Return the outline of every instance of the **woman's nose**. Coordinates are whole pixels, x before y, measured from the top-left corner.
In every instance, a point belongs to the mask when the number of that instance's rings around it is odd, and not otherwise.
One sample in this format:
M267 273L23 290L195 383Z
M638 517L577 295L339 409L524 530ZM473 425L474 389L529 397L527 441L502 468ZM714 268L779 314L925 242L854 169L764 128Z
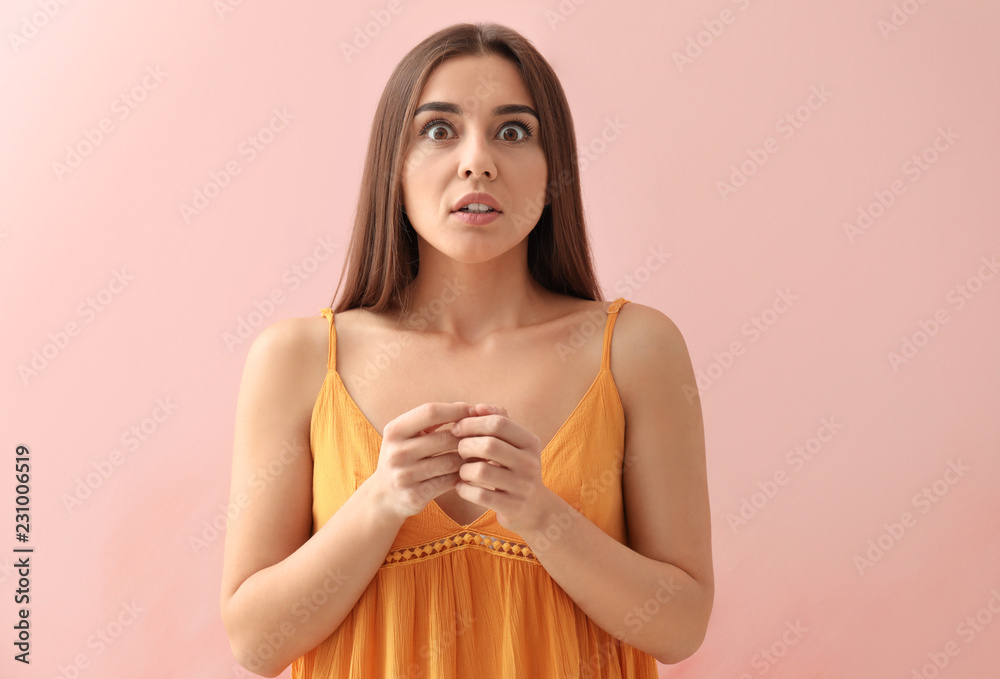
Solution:
M495 179L497 173L490 146L490 141L478 134L470 134L461 143L460 158L458 171L459 177L464 179L469 176L484 175L491 179Z

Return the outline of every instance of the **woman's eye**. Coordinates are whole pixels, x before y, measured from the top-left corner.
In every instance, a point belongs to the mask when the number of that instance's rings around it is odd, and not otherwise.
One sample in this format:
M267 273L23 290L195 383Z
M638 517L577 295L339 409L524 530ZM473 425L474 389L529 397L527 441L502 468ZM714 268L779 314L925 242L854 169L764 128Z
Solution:
M526 139L528 135L525 129L520 124L512 123L504 126L500 131L500 137L503 141L518 142ZM508 130L516 130L513 138L509 135ZM521 132L521 137L516 134L517 130Z
M440 123L435 123L437 124L432 124L425 128L424 132L432 139L437 140L444 140L448 139L447 132L446 130L443 137L438 132L434 131L439 128L444 129L447 127Z

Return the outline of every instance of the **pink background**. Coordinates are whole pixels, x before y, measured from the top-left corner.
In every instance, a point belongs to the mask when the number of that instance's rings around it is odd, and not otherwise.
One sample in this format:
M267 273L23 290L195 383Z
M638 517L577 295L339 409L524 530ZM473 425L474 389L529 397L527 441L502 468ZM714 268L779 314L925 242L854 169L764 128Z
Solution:
M1000 276L984 265L1000 255L996 160L1000 156L997 35L1000 6L992 2L718 0L709 3L509 2L495 6L413 1L294 5L240 1L221 15L210 2L146 3L5 1L0 12L0 269L2 273L3 451L10 461L17 443L31 446L32 666L13 663L13 468L7 461L0 488L4 517L0 675L32 677L239 677L218 612L223 539L212 532L228 501L235 401L250 337L230 349L223 339L276 291L282 298L263 323L312 314L330 304L348 241L372 116L386 78L407 50L440 27L465 20L497 20L531 38L560 76L574 114L589 223L605 298L624 297L663 310L682 330L702 381L718 593L707 640L695 656L660 673L677 677L986 677L1000 666L1000 517L998 502ZM188 221L178 208L234 161L241 171ZM271 121L275 108L294 116L252 160L238 149ZM90 474L97 488L71 510L63 503ZM340 48L366 30L374 35L349 61ZM22 378L36 351L50 355L42 371ZM889 354L904 352L904 337L918 345L910 360L894 365ZM70 146L81 150L78 166L60 175ZM660 266L650 252L663 249L670 257ZM159 400L174 405L157 423ZM746 180L724 195L718 182L737 182ZM110 283L124 270L128 286Z

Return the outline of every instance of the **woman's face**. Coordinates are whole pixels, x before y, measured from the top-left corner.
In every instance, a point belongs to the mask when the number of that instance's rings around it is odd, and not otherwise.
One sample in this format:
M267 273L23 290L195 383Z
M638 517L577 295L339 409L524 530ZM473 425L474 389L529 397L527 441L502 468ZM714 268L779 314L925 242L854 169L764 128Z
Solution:
M421 261L434 254L426 245L454 260L470 263L486 261L511 250L525 239L541 216L544 207L547 167L541 143L535 105L514 63L493 55L485 57L462 56L446 59L430 74L418 102L417 112L408 129L409 139L402 176L403 201L408 218L418 235ZM488 224L468 224L454 213L457 203L470 192L487 192L499 206L499 216Z

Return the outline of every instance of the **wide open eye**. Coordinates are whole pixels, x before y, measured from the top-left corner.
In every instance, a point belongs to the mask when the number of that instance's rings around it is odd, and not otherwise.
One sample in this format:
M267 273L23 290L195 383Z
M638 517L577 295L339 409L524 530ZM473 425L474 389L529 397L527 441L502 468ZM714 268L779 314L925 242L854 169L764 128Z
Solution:
M432 120L426 124L419 134L422 136L426 135L431 139L437 141L443 141L449 139L446 132L444 137L440 136L436 131L431 131L439 127L443 129L446 128L450 129L450 124L442 120Z
M500 134L501 139L508 142L517 143L525 140L531 136L532 129L530 125L524 122L518 121L508 121L501 127ZM504 131L508 129L520 129L523 134L520 137L512 139L508 137Z

